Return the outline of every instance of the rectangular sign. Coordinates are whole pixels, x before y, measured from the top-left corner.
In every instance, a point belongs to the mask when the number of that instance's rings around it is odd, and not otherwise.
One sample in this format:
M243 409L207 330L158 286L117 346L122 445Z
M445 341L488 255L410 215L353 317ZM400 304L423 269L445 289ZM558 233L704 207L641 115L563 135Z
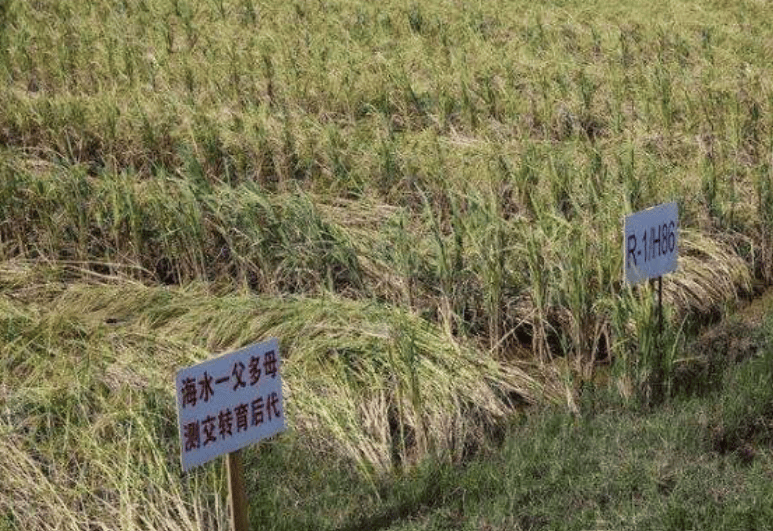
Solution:
M676 270L678 254L678 208L676 202L670 202L626 216L624 224L623 259L624 278L626 283L633 284L652 278L658 277Z
M255 442L285 430L285 418L283 409L278 340L272 339L177 371L176 380L177 409L183 471L186 471L225 453L233 452Z

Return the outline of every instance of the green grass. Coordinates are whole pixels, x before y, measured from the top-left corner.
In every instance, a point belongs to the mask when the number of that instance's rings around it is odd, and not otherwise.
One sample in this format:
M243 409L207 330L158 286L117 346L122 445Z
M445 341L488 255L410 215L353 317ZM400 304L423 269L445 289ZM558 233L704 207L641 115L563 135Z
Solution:
M555 410L533 411L511 426L501 450L481 457L463 468L445 472L448 491L389 529L770 529L773 507L770 502L773 467L771 420L773 397L770 382L773 372L772 323L769 308L763 334L755 327L755 341L751 356L738 364L730 364L718 369L718 384L711 384L700 398L679 393L668 406L645 412L625 407L609 389L587 390L579 417Z
M489 445L462 466L454 467L431 461L381 487L376 494L365 496L351 483L338 492L335 481L305 484L314 494L308 502L303 491L296 495L303 515L314 523L304 523L292 518L285 524L271 520L270 529L387 529L399 530L611 529L770 529L773 506L770 502L773 469L772 432L773 321L769 309L764 327L753 326L754 342L747 359L717 368L717 381L702 389L701 394L677 392L668 405L646 411L628 406L609 388L585 388L578 416L556 408L535 408L514 419L498 440L489 439ZM281 514L287 492L284 485L266 506ZM352 511L351 506L368 507L369 500L377 505L361 514ZM273 488L257 481L257 498ZM304 471L304 477L317 477Z
M772 86L769 64L771 6L758 2L527 2L513 0L462 6L448 0L363 2L352 0L271 3L255 0L5 1L0 4L0 425L1 437L0 528L214 528L224 525L222 469L217 464L181 482L177 469L171 375L180 367L276 334L282 342L292 434L269 445L277 462L298 468L287 498L300 505L299 494L339 508L329 518L283 506L283 528L369 528L400 519L406 526L561 527L540 514L513 520L466 519L444 504L424 515L426 500L457 496L444 487L468 477L454 467L484 449L527 404L582 412L585 388L604 382L624 405L665 403L676 420L685 415L668 400L724 382L727 350L688 350L691 336L773 280ZM680 269L665 280L666 339L658 343L653 325L651 288L621 286L621 218L628 213L671 199L680 204ZM728 448L767 433L747 405L768 383L740 371L736 377L750 396L720 406L736 413L738 424L720 424L718 436ZM314 475L309 456L320 457L319 482L331 476L353 485L352 506L325 487L316 499L298 477ZM632 511L618 507L608 522L637 528ZM675 509L673 528L700 521ZM563 438L577 430L596 444L584 424L556 431ZM529 419L521 432L548 429ZM276 515L260 503L253 511Z

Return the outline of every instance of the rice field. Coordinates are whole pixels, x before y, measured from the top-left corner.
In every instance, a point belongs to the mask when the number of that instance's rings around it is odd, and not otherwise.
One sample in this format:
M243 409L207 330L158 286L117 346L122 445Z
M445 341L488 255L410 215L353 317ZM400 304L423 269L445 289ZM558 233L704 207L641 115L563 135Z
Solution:
M511 416L531 404L556 404L576 412L579 388L603 379L627 401L653 396L653 374L675 372L686 337L773 281L773 99L771 5L758 1L554 2L361 1L151 0L7 0L0 4L0 395L0 529L216 529L225 525L222 469L212 465L181 482L172 380L176 369L275 335L280 339L290 435L267 444L315 456L333 456L370 482L430 458L452 463L463 461ZM664 282L666 333L657 339L651 288L622 284L622 218L633 211L675 200L680 210L679 270Z

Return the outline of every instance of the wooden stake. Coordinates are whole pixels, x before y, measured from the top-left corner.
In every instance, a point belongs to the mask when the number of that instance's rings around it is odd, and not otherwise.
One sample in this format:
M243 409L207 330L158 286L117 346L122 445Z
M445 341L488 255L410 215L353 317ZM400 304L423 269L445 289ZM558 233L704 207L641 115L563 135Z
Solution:
M231 531L248 531L248 509L244 482L243 467L240 452L239 450L227 454L226 461L228 478Z

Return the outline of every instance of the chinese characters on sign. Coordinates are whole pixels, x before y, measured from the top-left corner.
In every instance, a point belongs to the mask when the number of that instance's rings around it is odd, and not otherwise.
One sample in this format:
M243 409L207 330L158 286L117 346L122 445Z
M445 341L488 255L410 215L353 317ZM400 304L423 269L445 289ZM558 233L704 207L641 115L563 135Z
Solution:
M177 405L182 456L182 468L186 471L222 454L232 452L284 430L285 425L279 369L280 364L278 340L272 339L178 371L176 378Z
M659 205L655 207L632 214L625 218L623 251L624 255L623 265L625 282L632 284L648 279L657 277L676 270L678 255L678 210L677 203L673 202Z

